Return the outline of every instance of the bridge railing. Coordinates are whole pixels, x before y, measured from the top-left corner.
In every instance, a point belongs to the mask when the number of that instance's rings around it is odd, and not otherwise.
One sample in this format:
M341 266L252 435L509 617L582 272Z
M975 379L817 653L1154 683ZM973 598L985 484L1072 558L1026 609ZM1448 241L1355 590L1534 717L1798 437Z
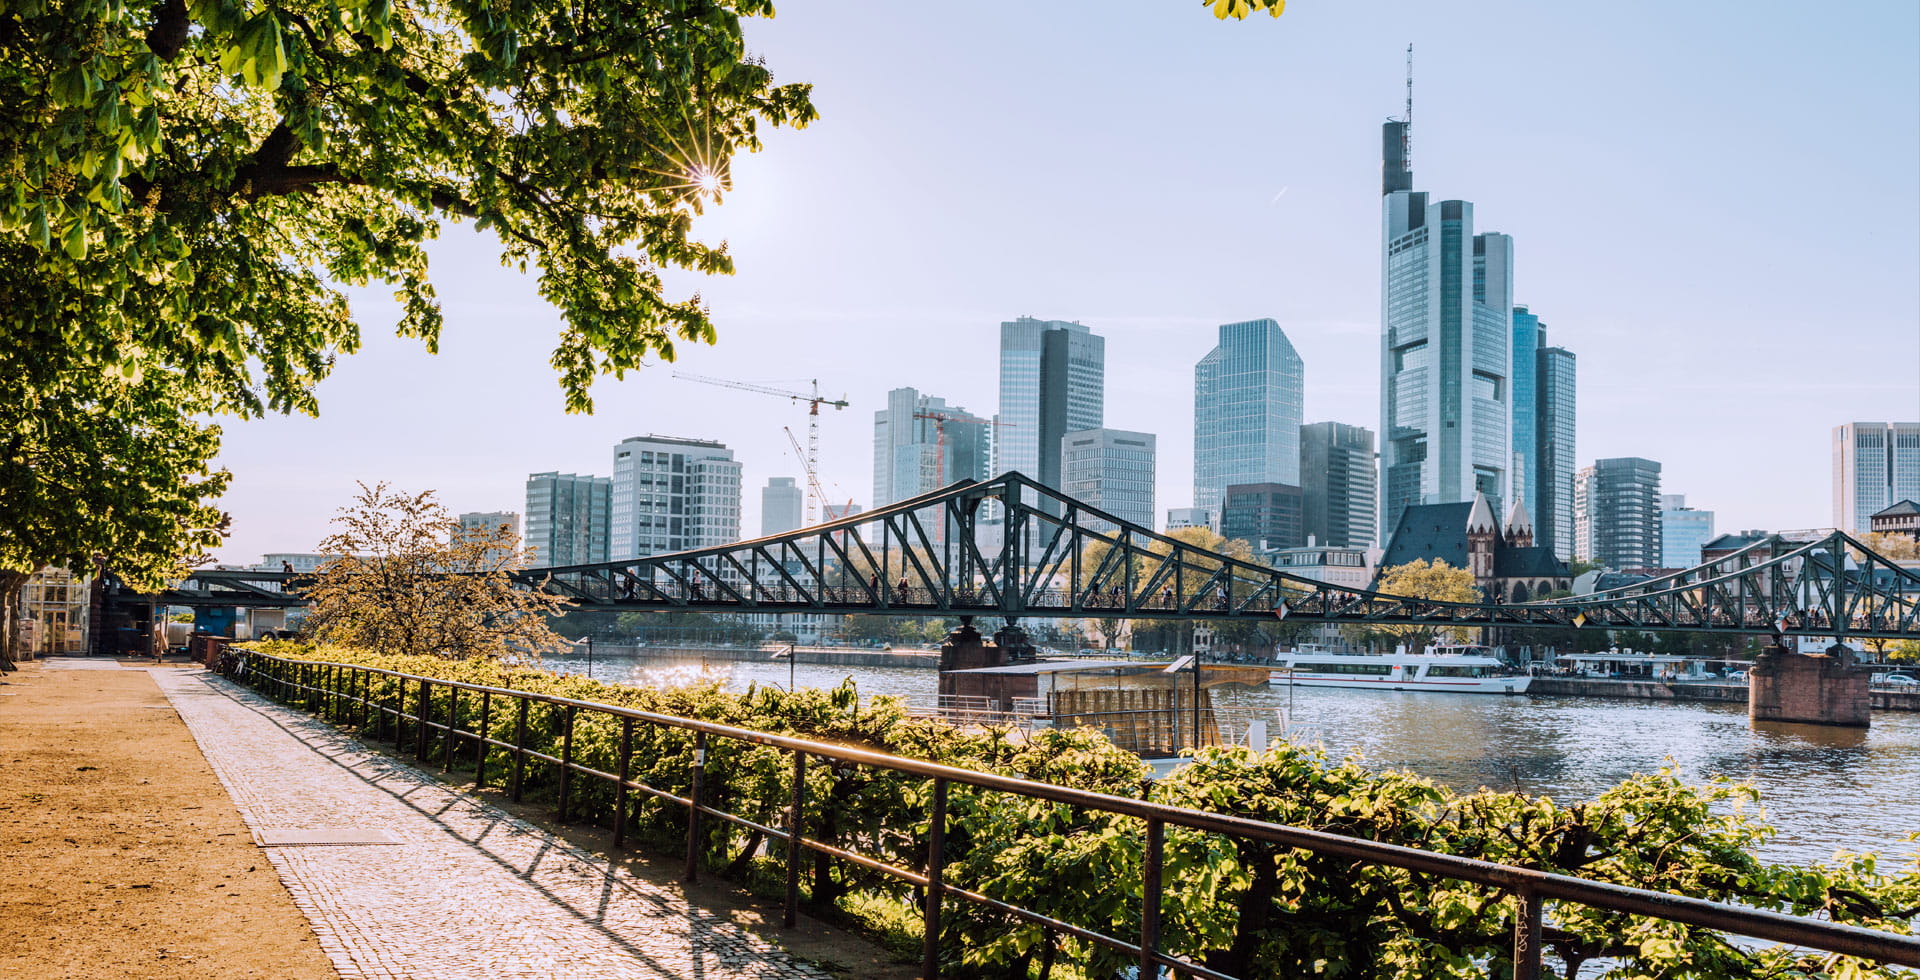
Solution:
M785 845L784 924L792 927L798 915L802 850L812 851L925 888L923 977L937 979L943 903L950 899L973 903L1059 934L1107 947L1137 959L1142 977L1156 977L1165 966L1188 978L1240 979L1160 950L1166 829L1181 827L1490 886L1514 896L1513 978L1535 980L1541 976L1544 902L1554 901L1683 923L1756 939L1920 967L1920 938L1293 827L1105 794L821 742L600 703L421 676L350 664L285 659L254 653L223 659L221 669L275 699L299 705L331 721L350 723L427 761L437 741L444 767L471 752L477 785L487 785L487 758L496 748L512 759L505 788L519 802L530 763L556 767L560 813L564 820L575 779L609 783L615 797L613 831L615 847L624 847L629 804L636 794L687 809L685 880L696 880L702 858L704 819L730 822ZM1144 893L1137 939L1112 936L945 882L948 787L956 785L1130 817L1142 820ZM803 823L807 770L814 765L873 767L931 780L924 862L917 868L902 867L810 837ZM715 806L703 795L710 739L768 747L789 754L791 799L779 828ZM683 795L630 778L637 731L643 726L692 732L695 747ZM619 724L617 772L584 766L574 758L574 732L585 714L605 715ZM528 711L532 704L545 704L561 714L558 754L538 751L528 743ZM495 738L489 724L510 713L515 737ZM374 678L385 678L397 698L374 697ZM460 725L462 699L469 699L469 728ZM437 717L433 710L437 690L447 706Z

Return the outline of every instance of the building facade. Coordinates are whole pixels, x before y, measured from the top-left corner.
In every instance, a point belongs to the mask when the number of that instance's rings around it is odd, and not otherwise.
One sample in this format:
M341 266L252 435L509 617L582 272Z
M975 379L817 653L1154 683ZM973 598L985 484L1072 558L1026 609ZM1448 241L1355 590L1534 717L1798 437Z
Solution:
M1687 507L1685 503L1685 495L1660 495L1662 538L1660 567L1672 569L1692 568L1702 563L1701 556L1703 547L1716 536L1714 528L1714 512Z
M800 528L803 524L804 496L795 479L790 477L771 477L761 491L761 511L760 536L779 534Z
M1511 458L1513 241L1508 235L1475 232L1473 204L1459 200L1430 202L1427 193L1412 190L1407 121L1390 121L1383 131L1383 185L1381 385L1381 529L1397 527L1400 510L1412 505L1464 502L1483 492L1497 507L1510 496Z
M1904 499L1870 516L1870 529L1872 533L1896 535L1920 542L1920 504L1910 499Z
M524 547L532 553L528 563L535 568L609 561L612 480L606 477L548 472L532 474L527 478L526 491Z
M1297 485L1276 483L1230 484L1225 490L1219 533L1227 539L1248 541L1255 553L1260 555L1305 546L1303 493Z
M886 408L874 413L874 507L880 507L944 487L962 479L986 479L989 456L988 421L940 398L922 394L912 387L890 390Z
M1274 483L1300 486L1300 431L1303 419L1304 363L1278 324L1270 318L1220 325L1215 347L1196 364L1194 396L1194 506L1220 514L1227 485Z
M1477 494L1471 503L1413 505L1404 510L1378 566L1377 575L1416 560L1441 562L1470 571L1481 594L1496 602L1525 602L1573 585L1567 564L1555 557L1550 549L1535 544L1533 522L1520 501L1513 503L1504 524L1496 519L1486 494Z
M1183 507L1181 508L1169 508L1166 517L1165 531L1171 531L1189 527L1202 527L1211 528L1213 524L1213 513L1204 508Z
M1077 322L1043 320L1024 316L1001 323L998 410L993 438L991 476L1015 470L1048 486L1059 488L1061 477L1060 440L1068 433L1100 428L1104 425L1104 339Z
M614 475L611 482L610 560L617 560L720 545L741 539L742 466L724 444L707 440L650 435L625 439L614 450Z
M1576 495L1583 505L1575 520L1580 527L1575 535L1591 549L1581 556L1614 570L1663 568L1660 479L1661 467L1658 462L1638 457L1601 459L1581 471Z
M1850 534L1859 535L1871 531L1870 516L1904 499L1920 500L1920 422L1894 423L1856 421L1834 427L1832 442L1833 474L1833 526Z
M458 519L463 534L474 533L481 535L489 535L504 527L507 531L511 546L487 548L483 559L489 566L496 567L516 557L520 547L521 533L520 516L517 512L497 511L493 512L470 512L458 514Z
M1153 434L1101 428L1069 433L1061 440L1062 480L1059 489L1067 495L1133 525L1151 529L1155 513L1156 439ZM1087 526L1098 528L1107 522L1089 522Z
M1311 544L1341 548L1365 548L1374 545L1377 515L1377 472L1373 432L1365 428L1333 422L1318 422L1301 427L1300 487L1302 491L1304 533Z
M1571 351L1557 347L1541 347L1535 355L1533 436L1535 449L1531 483L1537 517L1536 544L1550 548L1563 562L1571 559L1576 552L1574 520L1575 505L1576 357Z

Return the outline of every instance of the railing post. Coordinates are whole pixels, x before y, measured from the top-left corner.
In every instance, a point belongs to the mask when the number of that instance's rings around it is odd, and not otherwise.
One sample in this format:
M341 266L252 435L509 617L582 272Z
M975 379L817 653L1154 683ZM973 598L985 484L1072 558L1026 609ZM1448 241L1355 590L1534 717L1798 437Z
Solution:
M400 752L405 743L404 715L406 688L405 682L396 676L393 680L395 691L395 705L393 709L393 737L395 752Z
M518 706L515 730L514 763L511 779L511 799L517 803L521 801L525 764L525 739L529 702L523 697L517 699Z
M481 788L485 787L485 764L489 748L490 728L490 691L483 691L475 753L475 787Z
M1541 945L1543 922L1542 903L1537 893L1529 886L1523 885L1516 889L1516 910L1513 939L1513 980L1539 980L1542 970L1542 954Z
M689 818L684 879L688 884L697 881L701 846L701 815L700 808L703 804L704 777L707 749L707 733L703 731L695 733L694 759L689 796Z
M429 718L430 714L430 681L423 677L420 681L417 708L416 759L423 762L426 760L430 734Z
M805 800L806 753L795 750L793 762L791 803L788 814L785 895L782 926L790 928L796 924L798 911L801 840L803 832L803 811Z
M631 756L634 721L631 717L622 717L615 799L614 829L614 848L624 847L624 835L626 819Z
M941 908L944 892L944 855L947 814L948 782L942 778L935 778L933 782L928 841L927 882L923 926L924 934L922 980L938 980L940 964Z
M573 757L574 730L576 719L576 708L569 704L565 710L562 735L563 740L559 778L558 802L559 806L559 821L565 823L568 818L569 795Z
M443 751L443 773L450 772L455 753L456 737L456 730L460 692L460 688L449 686L449 707L446 719L447 725L442 747Z
M1143 980L1159 980L1160 968L1157 958L1161 926L1164 842L1164 824L1162 820L1149 818L1146 822L1145 846L1143 858L1143 904L1141 912L1141 932L1139 977Z

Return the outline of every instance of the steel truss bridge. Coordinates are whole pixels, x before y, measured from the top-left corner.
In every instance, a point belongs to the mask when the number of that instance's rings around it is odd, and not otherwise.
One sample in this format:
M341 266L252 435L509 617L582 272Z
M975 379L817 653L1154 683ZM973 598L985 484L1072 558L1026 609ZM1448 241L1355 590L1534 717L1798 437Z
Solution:
M1920 572L1895 564L1840 531L1809 541L1773 536L1699 567L1588 595L1532 602L1447 602L1390 595L1316 581L1205 549L1118 519L1015 472L986 482L965 481L870 512L790 532L716 547L610 562L531 569L512 573L522 586L553 592L586 607L730 614L866 614L961 617L1302 621L1340 624L1536 628L1596 628L1889 639L1920 638ZM298 606L300 573L198 571L170 591L145 598L166 605Z

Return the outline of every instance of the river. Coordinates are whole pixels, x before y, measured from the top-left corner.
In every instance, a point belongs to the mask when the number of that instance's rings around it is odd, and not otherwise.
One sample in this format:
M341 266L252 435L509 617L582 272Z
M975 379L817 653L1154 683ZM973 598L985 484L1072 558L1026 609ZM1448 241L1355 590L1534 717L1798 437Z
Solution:
M1358 753L1370 767L1410 770L1459 789L1516 789L1566 802L1588 800L1630 774L1654 771L1670 758L1690 780L1722 775L1754 783L1760 790L1766 819L1779 833L1761 852L1771 860L1803 862L1830 858L1836 849L1866 851L1903 860L1916 851L1903 837L1920 829L1920 713L1876 711L1870 730L1791 724L1750 725L1742 704L1587 698L1442 694L1272 687L1216 690L1216 704L1269 712L1290 707L1295 741L1318 741L1336 756ZM689 683L708 670L739 691L754 683L786 686L789 667L785 663L685 662L597 657L593 674L600 679L645 685ZM796 664L793 677L800 686L831 687L851 675L863 695L931 696L937 680L932 670ZM544 664L551 669L584 674L584 657L549 657Z

